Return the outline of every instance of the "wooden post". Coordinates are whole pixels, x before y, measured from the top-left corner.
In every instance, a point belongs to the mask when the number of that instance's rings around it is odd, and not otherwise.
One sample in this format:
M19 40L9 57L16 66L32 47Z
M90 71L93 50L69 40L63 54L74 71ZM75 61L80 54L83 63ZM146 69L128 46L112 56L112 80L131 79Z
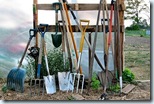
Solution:
M92 77L92 71L90 70L91 68L90 69L91 56L91 49L89 47L89 74L88 87L88 92L90 88L90 84L91 82L90 81ZM91 46L91 33L92 33L91 31L88 35L88 39Z
M124 32L122 31L120 32L120 36L121 48L120 46L121 50L121 66L120 66L123 72L124 66L124 61L123 63L124 59ZM119 0L120 7L119 16L120 26L124 26L124 9L123 11L124 0Z
M38 1L37 0L33 0L33 27L34 29L37 28L38 22L38 12L37 5ZM35 33L36 35L35 40L36 38L35 43L36 47L38 47L38 35L39 34Z
M37 0L33 0L33 27L34 29L37 28L38 22L38 15L37 2L38 4ZM35 58L35 70L36 68L35 73L35 78L37 78L37 70L38 58ZM37 32L33 33L35 34L35 46L38 47L38 33Z

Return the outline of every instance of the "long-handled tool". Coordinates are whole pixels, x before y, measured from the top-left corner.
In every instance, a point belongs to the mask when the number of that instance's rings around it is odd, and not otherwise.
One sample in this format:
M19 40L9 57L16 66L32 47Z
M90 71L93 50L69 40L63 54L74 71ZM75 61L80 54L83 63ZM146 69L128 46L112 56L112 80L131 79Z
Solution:
M77 67L77 72L78 70L78 69L80 65L82 54L82 52L84 44L85 33L87 28L88 28L90 21L91 20L80 20L80 28L82 29L82 33L80 41L79 53L79 57ZM82 22L87 23L85 28L83 28L82 23L84 23Z
M105 9L104 9L106 6L106 0L104 0L102 6L103 4L102 9L103 7L102 11L103 15L103 19L101 19L101 23L103 26L103 30L104 44L104 57L105 71L105 77L103 89L103 94L101 95L101 99L104 100L105 100L107 95L106 92L107 87L108 75L108 50L109 52L108 48L109 50L108 43L108 34L107 34L109 31L109 27L110 29L109 25L107 28L105 25L105 21L108 21L108 26L109 24L108 12L107 14L108 10L106 13L107 17L107 19L105 19Z
M74 47L73 47L73 42L72 42L71 34L70 33L69 27L68 27L69 25L68 25L68 19L66 15L66 12L64 7L64 3L62 2L62 0L59 0L62 5L62 16L64 20L63 22L65 23L63 25L65 24L66 30L67 31L67 40L68 40L68 43L69 45L68 45L69 46L69 50L68 51L70 51L71 54L72 64L74 64L74 67L76 67L77 60L76 60L76 54L75 54ZM72 66L73 66L73 65Z
M46 67L48 75L49 76L43 76L44 80L44 82L46 89L47 94L52 94L56 92L56 88L55 79L55 75L50 75L48 63L47 55L46 48L46 43L44 39L44 55Z
M61 7L61 3L57 2L55 2L54 4L53 2L53 7L55 11L55 15L56 23L55 22L56 26L55 31L56 33L55 34L51 34L53 45L57 48L61 45L62 41L62 34L57 34L58 32L58 11L59 11Z
M92 72L94 61L95 52L96 46L97 36L98 30L98 26L100 17L100 13L102 6L102 0L100 0L99 7L98 8L98 12L96 24L95 34L94 38L92 51L91 56L90 65L90 69ZM89 82L91 82L91 79L89 79Z
M27 51L29 45L33 37L35 37L35 35L32 35L32 30L34 32L37 30L33 29L30 29L29 32L29 36L30 34L29 40L26 46L25 50L21 59L17 68L15 68L11 69L11 70L8 75L7 78L7 85L8 89L13 89L11 90L19 91L23 92L24 90L24 83L26 71L26 69L22 68L21 67L22 63Z
M42 61L42 56L44 44L44 36L47 30L48 24L41 24L39 25L40 27L39 26L38 30L41 35L41 40L39 53L38 62L37 76L38 80L40 78L40 74ZM42 25L44 30L42 31L43 30L39 28L41 27Z
M82 28L81 30L80 25L71 7L68 5L67 0L65 1L66 0L62 0L67 3L67 6L71 13L73 17L73 18L75 21L80 31L82 32ZM94 57L96 60L98 64L103 71L105 70L100 61L96 54L97 53L94 53ZM93 47L92 49L92 45L91 45L86 37L84 37L85 40L87 44L91 51L92 51Z
M42 60L42 55L44 44L44 36L47 30L48 24L40 24L38 28L38 31L41 35L41 39L39 53L38 61L37 72L37 78L36 79L32 79L30 83L30 90L32 95L32 89L31 91L32 87L33 80L34 82L34 89L35 87L34 91L34 95L35 95L37 91L36 90L37 84L39 88L38 89L38 96L40 93L41 83L43 80L44 79L40 79L40 75ZM42 29L43 27L43 31Z
M86 29L88 28L89 24L90 21L88 20L80 20L80 26L82 30L82 33L80 41L79 53L79 57L77 67L77 73L71 73L71 74L73 77L73 87L75 82L75 77L77 77L77 84L76 93L78 93L79 87L80 76L81 78L82 76L82 83L81 94L83 90L84 80L84 74L79 74L78 70L79 70L81 60L83 47L84 45L84 40ZM82 22L87 23L85 28L83 28L82 23L84 23ZM73 93L73 90L72 91Z
M68 57L70 68L70 72L72 72L72 61L70 49L69 44L68 38L66 30L65 22L64 17L64 11L63 13L62 8L60 8L61 17L62 21L61 21L63 25L62 24L62 28L60 28L61 30L62 33L63 31L63 40L64 38L63 43L67 45L65 45L66 47L65 53L67 50L68 56ZM59 24L60 26L60 21ZM63 48L65 48L64 46ZM62 29L63 29L63 30L62 31Z
M68 9L66 3L65 2L63 3L66 15L67 21L68 21L68 25L70 32L71 37L74 49L76 55L76 59L78 62L78 54L75 40L74 39L73 31L71 25L70 18L68 14ZM80 74L82 74L82 68L80 66L79 69L80 67L79 71L80 69Z

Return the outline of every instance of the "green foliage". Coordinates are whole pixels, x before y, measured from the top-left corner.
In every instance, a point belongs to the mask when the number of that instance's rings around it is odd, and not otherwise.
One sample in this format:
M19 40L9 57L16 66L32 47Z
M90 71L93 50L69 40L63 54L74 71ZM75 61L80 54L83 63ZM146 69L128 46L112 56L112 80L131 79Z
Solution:
M96 73L93 73L91 85L93 89L97 90L100 86L100 82L97 77Z
M62 51L58 48L51 50L47 53L47 55L49 70L51 75L56 74L59 72L68 71L69 71L69 63L68 59L65 59L65 64L64 62L63 55ZM35 76L36 71L35 64L35 60L29 56L28 57L27 55L26 60L28 63L28 64L24 66L27 70L27 77L29 77L30 78ZM41 74L41 76L39 77L43 78L43 76L47 76L46 66L44 56L42 58ZM37 63L36 61L36 65L37 67Z
M139 25L135 24L130 25L132 26L126 27L127 30L139 30L139 28L140 30Z
M130 69L126 68L125 69L122 74L123 81L126 82L131 82L135 79L135 75L132 73Z
M113 91L114 92L119 92L120 90L120 85L118 83L110 86L109 85L109 90Z
M6 93L8 89L7 88L6 83L4 86L3 84L1 91L2 89L3 93Z

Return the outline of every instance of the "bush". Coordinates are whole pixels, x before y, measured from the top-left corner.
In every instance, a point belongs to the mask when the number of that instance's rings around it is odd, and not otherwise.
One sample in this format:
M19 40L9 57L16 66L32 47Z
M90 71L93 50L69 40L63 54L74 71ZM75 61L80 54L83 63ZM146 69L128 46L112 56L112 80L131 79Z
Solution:
M118 83L110 86L109 85L109 90L113 91L114 92L119 92L120 90L120 85Z
M127 30L140 30L140 29L139 25L135 24L133 24L129 27L126 27Z
M48 64L50 73L51 75L56 74L57 74L58 72L69 71L69 62L67 58L64 64L63 58L63 54L62 52L58 47L57 49L51 50L47 53ZM35 61L32 57L28 56L27 55L26 60L28 63L27 65L23 66L27 71L27 74L26 72L27 77L32 78L34 78L36 71L35 65ZM48 75L46 70L46 66L44 57L43 55L42 60L41 72L40 75L41 73L40 77L43 78L43 76L47 76Z
M125 69L122 74L122 78L124 82L131 82L135 79L135 75L132 73L130 69L126 68Z
M96 73L93 73L91 86L92 86L93 89L97 90L100 86L100 82L97 77Z

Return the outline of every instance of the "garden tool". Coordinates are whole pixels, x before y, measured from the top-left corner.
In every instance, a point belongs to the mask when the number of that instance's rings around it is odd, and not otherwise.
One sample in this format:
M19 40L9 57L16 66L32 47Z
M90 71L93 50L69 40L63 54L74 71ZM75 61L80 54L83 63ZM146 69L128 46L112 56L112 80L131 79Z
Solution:
M93 70L94 59L96 46L97 39L98 27L100 17L100 13L102 6L102 0L100 0L99 6L98 9L98 13L97 17L96 26L94 38L92 51L91 54L90 67L89 71L90 70L93 71L92 68ZM89 82L91 82L91 79L89 79Z
M63 13L62 8L60 8L61 17L62 21L61 21L63 25L62 24L62 28L59 28L62 30L60 31L64 33L63 34L64 43L66 43L66 48L65 53L67 51L68 55L69 62L70 68L70 72L72 72L72 61L70 49L69 45L68 38L66 31L65 23L64 16L64 11ZM59 24L60 26L60 21ZM63 27L63 30L62 29ZM65 47L64 46L64 48L65 48ZM65 55L66 55L67 54L65 54Z
M70 75L70 72L58 72L58 81L59 81L59 88L61 91L68 91L68 90L73 90L74 88L73 84L72 84L74 82L72 81L72 76ZM71 78L70 78L71 77Z
M55 34L51 34L53 45L57 48L61 45L62 41L62 34L57 34L58 32L58 9L59 11L61 7L61 3L58 2L54 2L56 3L53 3L53 8L55 11L56 16L55 14L56 24L55 22L56 26L55 31L56 33Z
M102 11L103 15L103 19L101 19L101 24L103 25L103 29L104 41L104 57L105 71L105 77L103 89L103 94L101 95L101 99L106 99L105 98L107 96L106 92L108 77L108 34L107 34L109 30L107 29L110 28L105 26L105 21L108 21L109 20L108 15L106 20L105 18L105 13L104 6L106 6L106 0L104 0L103 3L102 9L103 7ZM104 98L102 97L104 96Z
M37 72L37 78L32 80L31 79L30 88L31 91L33 81L34 81L34 85L35 89L34 94L36 94L36 90L37 84L39 88L38 91L38 96L40 94L40 90L41 84L43 80L44 79L40 79L40 75L42 60L42 53L44 45L44 36L47 30L48 24L40 24L38 30L38 31L41 35L41 39L39 53L38 61ZM43 31L42 29L43 26ZM32 91L31 92L32 94Z
M37 76L37 78L40 78L40 74L42 61L42 55L44 44L44 36L47 31L48 24L40 24L39 26L41 27L42 25L44 30L43 32L41 28L38 28L39 33L41 34L41 40L39 53L38 62Z
M26 71L26 69L22 68L21 67L22 63L27 51L29 45L33 37L34 37L36 36L31 33L37 31L34 29L30 29L29 32L29 36L30 34L29 40L27 44L24 52L17 68L15 68L11 69L11 70L8 75L7 78L7 88L13 90L23 92L24 90L24 83Z
M112 20L113 12L114 0L111 0L111 9L109 10L111 10L110 14L110 18L109 27L110 25L109 31L108 44L108 48L110 46L112 39Z
M82 28L81 30L80 25L71 7L68 5L67 0L65 1L66 0L62 0L67 3L67 6L71 13L73 17L73 18L75 21L80 31L82 32ZM94 56L98 64L104 72L104 70L105 70L100 61L95 52L94 55ZM92 45L91 45L86 37L84 37L85 40L87 44L90 49L91 51L92 49Z
M76 93L78 93L79 91L79 82L82 77L82 79L81 92L80 91L81 95L83 91L84 81L84 76L85 78L84 74L76 73L70 73L69 80L69 82L67 82L71 84L68 84L68 87L68 88L72 88L72 92L73 92L75 88L74 87L76 80L76 76L77 78L77 82ZM71 85L71 86L70 87L70 85ZM68 93L68 90L67 91Z
M68 9L66 3L63 3L65 11L66 11L65 14L66 12L66 17L67 19L70 32L71 38L73 43L73 47L75 51L76 57L77 62L78 60L78 54L75 40L74 39L73 31L71 26L70 17L69 19ZM80 69L80 73L82 73L82 68L80 67L79 71ZM75 63L75 67L76 69L76 65Z
M77 60L76 59L76 55L74 49L72 40L70 32L68 25L68 20L66 14L67 14L65 10L66 9L68 8L64 8L64 5L62 5L62 10L63 8L62 12L62 16L64 19L63 23L65 23L66 30L67 32L66 31L67 35L66 34L67 39L66 40L68 40L68 45L69 48L68 53L70 51L72 62L72 66L75 67L76 67ZM62 3L60 4L63 4L62 0L58 0ZM64 30L64 32L65 32L65 31ZM66 41L66 42L67 42L67 41Z
M89 24L90 21L88 20L80 20L80 24L81 30L82 28L82 33L80 43L79 53L79 57L77 67L77 73L72 73L69 75L73 76L73 87L74 85L76 76L77 78L77 82L76 93L78 93L79 86L80 76L82 79L82 83L81 94L83 90L84 80L84 75L79 73L78 71L79 69L81 60L82 52L84 44L84 40L86 29L88 28ZM87 23L85 28L83 29L82 25L81 25L83 22ZM73 93L73 90L72 91Z
M79 52L79 57L77 67L77 72L78 74L78 69L80 65L82 53L83 48L84 44L84 40L86 29L88 28L89 24L90 21L88 20L80 20L80 28L82 29L82 33L80 41L80 45ZM85 23L87 23L85 28L84 29L82 25L83 21Z
M55 75L50 75L48 63L47 55L46 48L46 43L44 39L44 55L46 67L48 75L49 76L43 76L44 80L45 87L47 92L47 94L52 94L56 92L56 88L55 79Z

